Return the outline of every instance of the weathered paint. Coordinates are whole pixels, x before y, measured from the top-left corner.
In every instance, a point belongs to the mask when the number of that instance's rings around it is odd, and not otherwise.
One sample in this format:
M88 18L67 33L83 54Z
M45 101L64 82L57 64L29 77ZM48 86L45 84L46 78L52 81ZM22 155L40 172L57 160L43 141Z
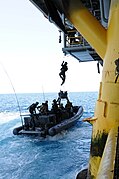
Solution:
M89 170L90 168L89 172L90 178L95 178L93 177L97 174L98 170L98 167L100 163L101 159L101 158L103 154L104 149L108 134L107 135L106 131L100 132L99 130L96 135L96 136L93 137L91 141L90 156L90 161Z
M90 153L92 157L94 156L98 157L102 157L102 156L104 149L108 134L104 131L103 133L99 131L98 131L96 136L93 138L92 137L91 144Z
M100 164L98 171L97 176L96 178L98 179L105 178L109 178L109 179L113 178L114 174L114 168L115 164L116 152L117 141L118 127L114 127L116 128L112 128L109 133L105 147L102 158Z

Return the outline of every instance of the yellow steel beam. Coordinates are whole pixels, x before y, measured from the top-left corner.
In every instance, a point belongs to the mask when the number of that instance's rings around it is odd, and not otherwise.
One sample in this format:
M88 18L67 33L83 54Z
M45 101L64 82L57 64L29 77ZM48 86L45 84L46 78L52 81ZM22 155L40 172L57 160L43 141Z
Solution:
M67 1L63 0L64 8L65 9L65 13L68 18L79 32L81 33L91 46L95 49L99 56L103 59L105 55L107 44L106 34L106 30L94 16L84 7L80 1L81 0L71 0Z

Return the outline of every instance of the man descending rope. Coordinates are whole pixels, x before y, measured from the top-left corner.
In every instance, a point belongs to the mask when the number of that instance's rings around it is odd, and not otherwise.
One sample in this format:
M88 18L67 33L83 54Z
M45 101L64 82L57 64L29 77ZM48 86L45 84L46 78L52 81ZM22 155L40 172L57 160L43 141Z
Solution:
M63 85L65 81L66 77L65 73L68 69L67 64L68 63L63 61L61 65L61 70L60 68L61 72L60 71L59 75L62 80L61 86L62 85Z

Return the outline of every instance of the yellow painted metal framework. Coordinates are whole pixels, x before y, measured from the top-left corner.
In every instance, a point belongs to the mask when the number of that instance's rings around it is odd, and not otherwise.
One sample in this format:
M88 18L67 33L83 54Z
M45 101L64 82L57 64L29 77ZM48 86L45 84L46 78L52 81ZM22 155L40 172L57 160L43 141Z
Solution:
M109 17L108 28L106 29L102 26L98 20L85 8L79 0L68 0L68 6L66 9L66 15L75 27L84 37L96 51L99 55L104 61L102 76L102 80L100 84L99 95L97 100L95 109L94 118L89 120L93 125L93 129L91 143L90 155L88 177L91 178L102 179L106 179L104 178L110 179L114 178L115 173L115 163L117 147L117 139L119 127L119 79L115 84L115 68L116 70L115 60L119 58L119 0L111 0L111 3ZM65 1L64 4L65 7Z

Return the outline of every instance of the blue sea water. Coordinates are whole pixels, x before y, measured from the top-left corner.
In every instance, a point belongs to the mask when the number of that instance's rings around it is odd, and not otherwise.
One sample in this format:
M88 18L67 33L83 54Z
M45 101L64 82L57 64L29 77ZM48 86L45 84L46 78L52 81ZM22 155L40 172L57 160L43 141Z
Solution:
M53 137L43 138L31 136L15 136L12 132L14 128L21 125L21 120L18 105L16 98L14 94L1 94L0 99L1 103L0 104L0 179L62 179L75 179L78 172L84 167L88 164L90 147L92 128L92 126L86 122L82 122L82 119L93 116L94 112L95 104L97 98L98 92L81 92L79 93L69 93L69 98L72 103L76 105L82 105L84 109L84 113L75 126L70 129L59 134ZM44 94L39 93L35 94L17 94L17 98L19 102L20 109L22 114L28 112L27 107L32 103L38 101L41 103L45 100L49 100L49 107L51 107L52 100L57 97L57 93L48 93Z

